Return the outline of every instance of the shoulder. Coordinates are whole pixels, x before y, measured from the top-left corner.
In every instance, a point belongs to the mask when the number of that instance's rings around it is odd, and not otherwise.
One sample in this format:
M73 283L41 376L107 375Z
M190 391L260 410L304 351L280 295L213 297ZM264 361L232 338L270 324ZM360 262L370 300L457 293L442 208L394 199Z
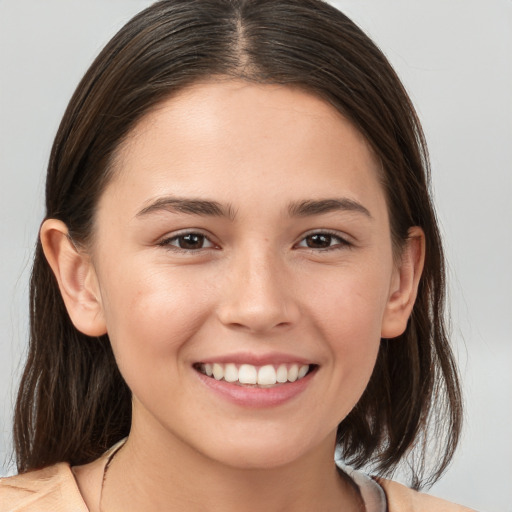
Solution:
M81 496L68 463L60 463L43 469L29 472L12 477L0 478L0 512L88 512L84 502Z
M457 505L435 497L415 491L403 485L396 482L384 479L376 479L384 490L387 498L389 512L476 512L464 506Z

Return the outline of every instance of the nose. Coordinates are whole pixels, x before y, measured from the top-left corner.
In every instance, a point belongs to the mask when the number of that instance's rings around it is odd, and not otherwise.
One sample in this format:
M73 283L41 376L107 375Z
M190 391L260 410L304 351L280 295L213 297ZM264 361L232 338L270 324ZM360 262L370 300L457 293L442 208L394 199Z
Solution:
M253 333L264 333L278 329L288 328L296 324L300 315L299 307L296 296L294 296L293 275L291 271L280 258L270 250L250 251L250 250L236 255L229 269L229 274L226 279L226 285L223 289L223 299L218 309L218 317L225 326Z

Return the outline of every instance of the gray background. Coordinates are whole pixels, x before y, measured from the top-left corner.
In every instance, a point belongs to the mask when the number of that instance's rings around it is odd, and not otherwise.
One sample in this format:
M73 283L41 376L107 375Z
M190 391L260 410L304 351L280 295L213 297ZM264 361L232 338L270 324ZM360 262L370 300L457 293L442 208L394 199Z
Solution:
M460 363L466 395L467 420L463 441L450 470L431 492L487 512L512 512L512 342L512 198L512 2L508 0L341 0L333 1L374 38L398 70L416 105L430 144L435 197L445 238L449 269L454 344ZM41 217L45 167L53 137L73 88L102 46L130 16L152 2L145 0L0 0L0 407L0 474L12 473L10 430L13 395L27 336L27 285L31 253Z

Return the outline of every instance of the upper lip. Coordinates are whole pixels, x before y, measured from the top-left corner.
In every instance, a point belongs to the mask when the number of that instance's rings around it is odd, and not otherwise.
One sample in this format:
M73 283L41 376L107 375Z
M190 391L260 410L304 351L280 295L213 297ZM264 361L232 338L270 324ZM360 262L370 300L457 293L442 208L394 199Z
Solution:
M195 363L211 364L216 363L225 364L229 363L240 364L249 364L254 366L275 365L290 363L291 364L295 363L305 365L315 364L312 360L291 354L274 352L272 353L260 354L237 352L237 353L208 357Z

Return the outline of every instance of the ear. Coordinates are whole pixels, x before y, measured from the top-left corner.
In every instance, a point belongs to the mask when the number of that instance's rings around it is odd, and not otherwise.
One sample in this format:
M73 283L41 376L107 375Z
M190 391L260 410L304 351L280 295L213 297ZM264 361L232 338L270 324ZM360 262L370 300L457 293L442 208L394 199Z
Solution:
M390 290L390 294L383 319L381 333L381 338L393 338L402 334L405 330L416 299L419 283L423 268L425 256L425 236L423 230L416 226L409 229L408 238L402 252L401 259L393 277Z
M75 327L81 332L89 336L99 336L107 333L100 292L95 270L87 253L78 249L71 240L67 227L63 222L55 219L48 219L43 224L40 231L40 237L45 256L57 280L60 291L69 315Z

